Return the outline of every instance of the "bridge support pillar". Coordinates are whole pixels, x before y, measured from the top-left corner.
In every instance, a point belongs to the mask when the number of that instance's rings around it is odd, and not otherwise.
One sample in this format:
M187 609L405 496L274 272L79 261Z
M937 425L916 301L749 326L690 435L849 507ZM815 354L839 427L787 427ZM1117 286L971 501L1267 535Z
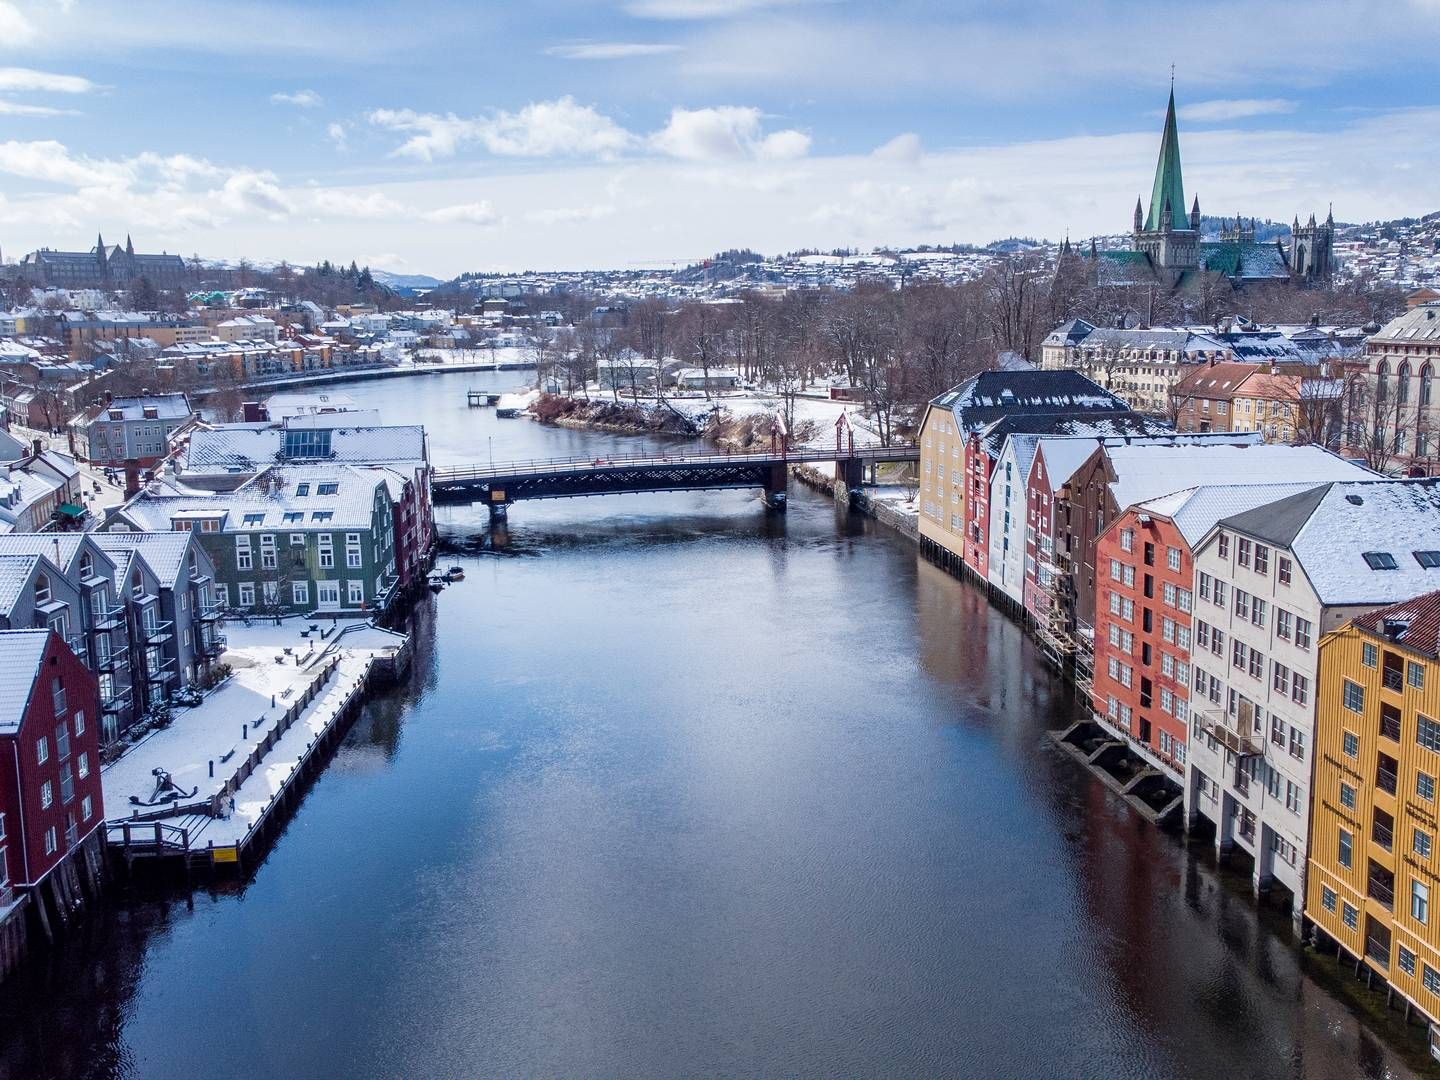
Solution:
M767 508L774 511L784 511L786 507L788 476L788 470L785 464L779 462L769 467L763 491L762 498Z
M492 528L498 525L503 525L508 519L508 502L501 501L488 503L490 521Z
M851 493L863 487L864 481L864 460L853 458L836 460L836 482L834 490L837 501L849 502Z

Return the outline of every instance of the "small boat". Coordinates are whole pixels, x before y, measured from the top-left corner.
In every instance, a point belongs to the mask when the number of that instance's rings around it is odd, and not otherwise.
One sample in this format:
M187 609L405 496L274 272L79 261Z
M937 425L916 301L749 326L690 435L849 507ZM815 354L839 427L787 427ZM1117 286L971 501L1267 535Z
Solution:
M445 577L449 581L453 582L463 580L465 576L464 570L462 566L456 565L450 567Z
M437 593L441 591L447 583L447 579L445 574L438 572L432 572L427 579L429 587L432 591Z

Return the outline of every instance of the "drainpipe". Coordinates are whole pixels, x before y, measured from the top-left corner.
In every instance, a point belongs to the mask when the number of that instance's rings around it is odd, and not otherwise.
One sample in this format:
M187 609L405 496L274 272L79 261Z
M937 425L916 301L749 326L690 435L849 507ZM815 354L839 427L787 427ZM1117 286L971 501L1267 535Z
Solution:
M31 874L29 865L28 850L29 837L25 819L25 801L19 766L19 748L21 735L19 729L11 743L16 783L17 805L19 809L20 821L19 821L22 857L27 888L31 885Z

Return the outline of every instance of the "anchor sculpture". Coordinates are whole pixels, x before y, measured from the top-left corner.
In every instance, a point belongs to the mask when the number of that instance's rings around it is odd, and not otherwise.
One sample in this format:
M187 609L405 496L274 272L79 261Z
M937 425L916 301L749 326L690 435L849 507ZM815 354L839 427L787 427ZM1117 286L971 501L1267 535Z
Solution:
M145 806L157 806L183 799L193 798L198 792L198 786L186 793L174 783L172 775L165 769L158 767L152 769L152 774L156 779L155 789L147 802L134 794L129 797L130 804Z

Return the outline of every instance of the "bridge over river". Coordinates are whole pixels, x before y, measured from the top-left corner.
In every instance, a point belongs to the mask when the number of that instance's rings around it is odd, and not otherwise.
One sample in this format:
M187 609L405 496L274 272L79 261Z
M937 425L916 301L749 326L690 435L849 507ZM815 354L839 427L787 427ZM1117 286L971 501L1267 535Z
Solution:
M789 465L835 463L847 487L861 486L866 468L888 462L919 462L917 446L857 447L846 445L833 448L782 448L747 452L684 451L584 459L552 459L435 467L432 473L433 499L438 503L485 503L495 517L503 517L509 504L520 500L588 496L630 492L760 488L769 507L783 509Z

